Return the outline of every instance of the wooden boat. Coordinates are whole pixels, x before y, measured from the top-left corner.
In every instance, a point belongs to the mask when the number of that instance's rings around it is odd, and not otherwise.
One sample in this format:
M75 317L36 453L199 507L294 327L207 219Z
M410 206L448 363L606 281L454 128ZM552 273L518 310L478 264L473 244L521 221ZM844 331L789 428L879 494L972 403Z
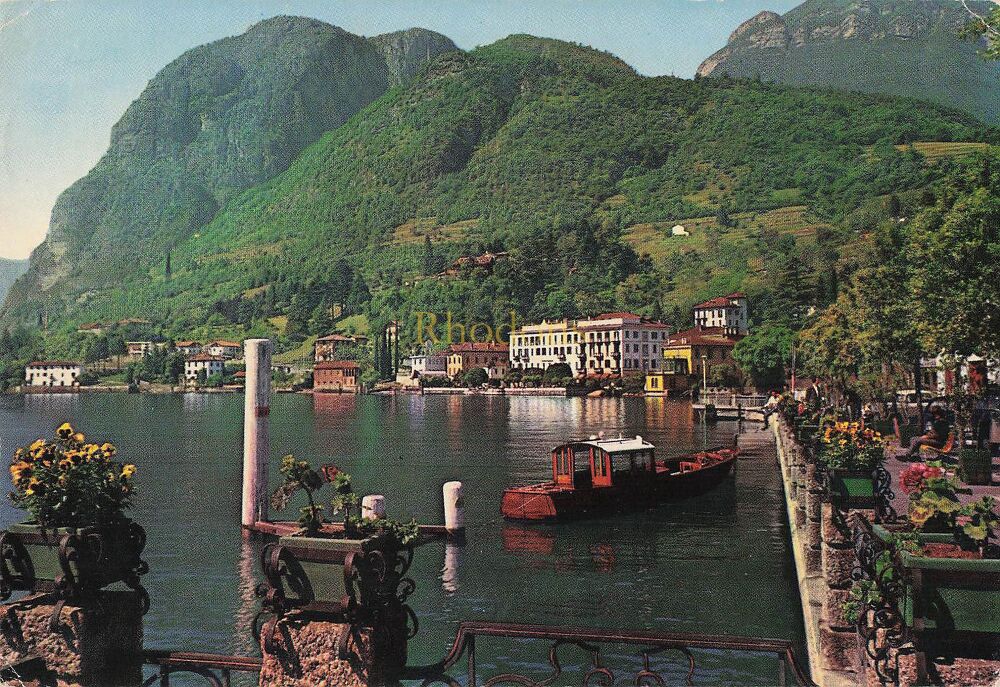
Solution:
M556 447L551 451L553 481L505 489L500 510L506 518L518 520L545 520L571 518L585 515L642 508L674 496L689 496L712 488L730 474L740 453L736 447L722 447L662 460L655 459L655 446L638 437L610 439L593 437L587 440L570 442Z

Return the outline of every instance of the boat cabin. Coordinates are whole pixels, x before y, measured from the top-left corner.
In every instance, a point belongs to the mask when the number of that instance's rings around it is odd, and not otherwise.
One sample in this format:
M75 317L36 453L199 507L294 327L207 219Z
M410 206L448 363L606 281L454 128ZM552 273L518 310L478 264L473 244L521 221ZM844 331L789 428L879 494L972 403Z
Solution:
M653 445L636 436L635 438L603 439L593 438L589 440L572 442L558 446L552 450L553 480L556 485L576 489L602 488L629 482L653 481L656 476L656 466Z

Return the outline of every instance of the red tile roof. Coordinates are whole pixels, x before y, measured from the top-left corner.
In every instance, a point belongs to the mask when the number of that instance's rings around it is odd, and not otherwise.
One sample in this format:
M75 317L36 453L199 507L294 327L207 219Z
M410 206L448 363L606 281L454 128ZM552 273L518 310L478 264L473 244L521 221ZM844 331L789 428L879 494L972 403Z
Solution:
M27 367L60 366L67 367L72 367L81 366L82 363L70 361L48 360L50 361L32 361Z
M725 329L718 327L705 328L701 327L695 327L687 330L681 331L669 336L665 347L690 345L715 346L734 346L743 337L726 334Z
M348 342L352 342L356 340L356 337L350 336L335 333L328 335L324 336L317 339L317 343L322 342L338 342L343 341Z
M735 292L727 296L714 298L694 306L695 309L726 307L732 305L731 300L739 298L746 298L745 294L741 292Z
M209 347L215 346L228 347L234 347L238 348L243 347L241 343L231 341L223 340L217 340L212 342L207 345Z
M359 364L353 361L339 361L326 361L315 364L314 370L330 370L339 369L343 370L352 369L359 369Z
M621 311L621 312L604 313L591 318L595 320L628 318L635 319L641 319L641 316L630 312Z
M467 343L453 344L448 347L447 352L452 353L492 352L508 352L508 344L504 343L488 342L469 342Z
M198 342L192 341L178 341L174 343L177 348L184 347L189 347L193 346L200 345Z

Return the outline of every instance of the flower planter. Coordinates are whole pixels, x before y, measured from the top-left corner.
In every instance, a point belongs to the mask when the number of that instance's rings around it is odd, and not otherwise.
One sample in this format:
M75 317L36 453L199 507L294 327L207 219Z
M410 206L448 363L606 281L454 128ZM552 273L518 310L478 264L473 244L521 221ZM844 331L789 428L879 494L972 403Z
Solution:
M118 524L103 527L59 528L44 528L33 521L11 525L0 537L0 597L8 598L14 589L32 592L59 591L67 598L98 590L115 582L123 582L138 588L138 577L149 569L140 557L145 545L145 532L137 523L125 520Z
M902 572L905 592L900 600L902 616L906 625L928 639L951 643L976 643L985 639L995 640L1000 633L1000 615L996 611L1000 606L1000 559L963 559L919 557L902 550L897 559ZM917 540L921 543L955 543L952 534L930 534L920 533ZM892 533L876 524L872 532L883 541L888 541Z
M295 536L283 536L276 544L266 547L262 555L262 566L270 592L269 599L272 605L277 601L282 613L293 608L347 618L376 612L397 597L397 590L401 584L410 584L404 578L412 559L412 547L400 548L382 538L370 537L362 539Z
M277 543L267 545L262 552L262 568L267 581L258 587L257 594L264 597L261 610L253 624L254 633L264 650L271 653L278 652L281 633L279 627L288 613L295 612L319 621L369 626L376 630L379 651L385 656L383 668L387 675L395 675L406 663L407 639L416 633L416 618L405 602L416 586L406 575L412 560L413 546L400 547L380 536L361 539L321 537L284 536ZM338 656L343 659L348 656L346 639L338 644Z
M827 469L830 500L843 510L852 509L871 509L875 508L874 484L872 472L868 470L862 471L855 470Z

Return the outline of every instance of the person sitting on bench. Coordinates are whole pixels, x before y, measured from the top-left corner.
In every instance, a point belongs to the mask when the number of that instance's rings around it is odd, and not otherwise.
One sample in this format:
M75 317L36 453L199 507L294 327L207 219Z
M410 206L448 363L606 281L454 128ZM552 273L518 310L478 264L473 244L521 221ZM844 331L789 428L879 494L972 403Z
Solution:
M934 406L931 410L931 418L930 429L922 435L912 439L906 456L907 460L918 455L921 447L926 446L938 449L942 448L945 444L949 435L950 430L950 426L945 416L944 410L939 406Z

